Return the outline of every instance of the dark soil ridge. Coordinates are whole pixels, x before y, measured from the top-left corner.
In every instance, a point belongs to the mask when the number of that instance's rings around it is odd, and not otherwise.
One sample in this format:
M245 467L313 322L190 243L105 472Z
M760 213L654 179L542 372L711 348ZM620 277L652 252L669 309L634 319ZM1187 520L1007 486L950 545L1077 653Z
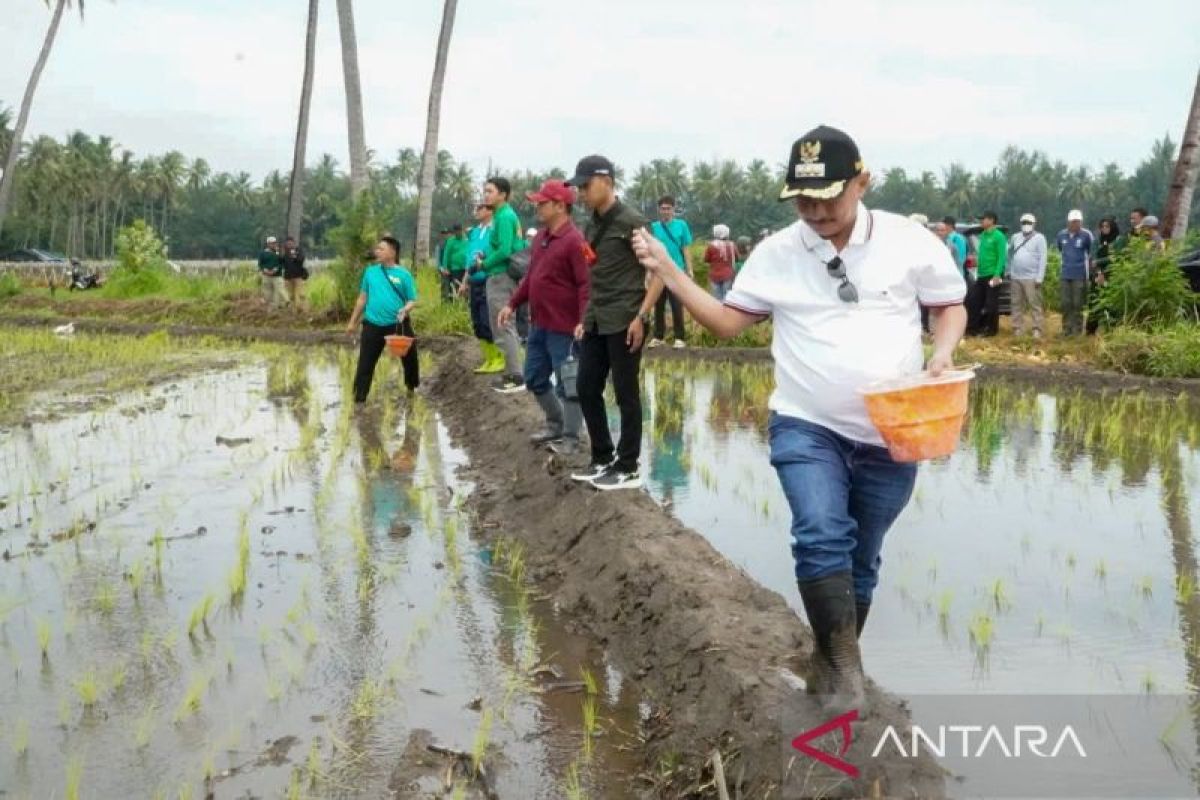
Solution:
M792 750L793 768L808 776L806 792L780 793L788 743L797 734L829 721L787 665L806 662L812 646L809 630L779 595L761 586L716 551L700 534L683 526L643 492L602 493L569 480L569 466L530 445L527 437L540 422L540 412L526 396L499 397L487 389L486 378L471 374L476 359L473 346L462 343L446 348L428 387L454 440L471 456L466 475L480 486L472 500L485 532L523 542L531 576L569 622L607 648L622 672L636 683L656 710L645 736L644 771L633 787L647 796L666 798L718 797L707 762L714 750L721 750L730 796L746 798L815 797L945 797L944 772L931 758L876 760L855 781ZM910 718L901 700L870 687L871 718L858 727L849 758L878 740L886 724L906 731ZM680 766L663 779L660 765L677 760ZM787 546L781 531L779 543L782 558ZM835 746L835 735L820 744ZM785 706L789 731L783 731Z
M1081 366L1050 364L1037 365L985 364L978 371L983 375L1048 384L1058 384L1081 388L1125 392L1145 391L1168 394L1200 392L1200 379L1162 378L1095 369ZM91 318L74 319L76 331L134 335L145 335L162 330L174 336L211 336L236 340L254 340L302 344L348 344L350 337L338 330L318 330L298 328L233 325L199 325L132 322ZM646 358L668 360L701 360L736 363L768 362L772 359L770 348L690 347L686 349L659 348L645 351ZM29 314L8 315L0 312L0 324L21 327L52 327L64 324L66 317ZM470 340L462 336L446 336L421 337L422 342L436 350ZM281 324L292 324L286 318Z

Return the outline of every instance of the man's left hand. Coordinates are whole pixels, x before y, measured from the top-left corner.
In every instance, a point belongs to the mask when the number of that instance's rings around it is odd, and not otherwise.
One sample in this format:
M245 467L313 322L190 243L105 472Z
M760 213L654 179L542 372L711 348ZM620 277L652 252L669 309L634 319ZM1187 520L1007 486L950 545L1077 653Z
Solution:
M627 335L626 342L631 353L637 352L641 347L644 337L644 325L640 316L632 321L627 330Z

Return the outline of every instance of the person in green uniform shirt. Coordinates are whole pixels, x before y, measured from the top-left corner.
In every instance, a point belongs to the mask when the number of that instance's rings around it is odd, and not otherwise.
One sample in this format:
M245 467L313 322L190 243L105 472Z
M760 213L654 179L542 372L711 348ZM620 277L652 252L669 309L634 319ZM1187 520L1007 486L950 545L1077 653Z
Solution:
M366 401L373 379L374 370L386 344L385 336L399 334L416 337L411 320L411 312L417 301L417 289L412 275L407 268L397 263L400 247L399 241L390 236L383 236L372 251L376 261L364 268L358 298L346 330L352 336L361 324L360 348L354 383L355 404L360 406ZM406 387L412 392L419 387L419 361L415 341L402 359Z
M451 229L450 237L446 240L442 247L439 269L442 279L442 301L448 301L453 299L464 277L467 266L466 260L468 244L466 235L461 223L455 223Z
M998 218L995 212L989 211L984 213L981 219L982 232L979 237L977 248L977 277L971 288L967 304L969 319L967 330L968 335L995 336L998 332L999 313L998 302L1000 290L1006 268L1008 242L1004 233L997 225Z
M509 203L511 183L503 177L493 177L486 180L483 201L494 211L488 250L481 267L486 275L486 294L489 320L495 345L504 353L504 373L496 379L493 389L501 393L524 392L523 363L515 323L510 320L504 325L499 324L498 317L502 309L506 308L518 285L507 272L513 254L527 247L519 218Z

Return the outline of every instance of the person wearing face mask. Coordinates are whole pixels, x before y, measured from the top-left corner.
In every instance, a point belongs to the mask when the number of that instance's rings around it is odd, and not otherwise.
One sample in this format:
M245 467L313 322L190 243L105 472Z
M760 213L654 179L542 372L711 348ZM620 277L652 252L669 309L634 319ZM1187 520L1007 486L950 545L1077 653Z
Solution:
M1047 245L1044 235L1035 230L1036 218L1031 212L1021 216L1021 230L1010 238L1008 249L1008 270L1011 281L1011 316L1013 331L1016 336L1023 336L1025 309L1027 305L1032 313L1032 334L1034 339L1040 339L1043 331L1043 306L1042 291L1047 261Z
M884 537L913 494L917 465L894 461L868 415L860 389L874 381L919 372L924 364L919 306L929 306L934 345L927 366L934 376L952 368L953 354L966 326L965 283L946 246L927 230L900 215L868 210L861 201L871 182L854 140L840 130L821 125L794 142L781 199L794 202L800 219L757 245L722 304L680 271L662 243L645 230L634 234L634 249L642 264L678 296L697 322L721 338L734 337L752 325L771 317L775 388L770 400L769 454L792 512L791 537L797 584L816 644L806 682L808 691L822 696L828 714L855 709L866 715L862 659L858 643L878 581Z

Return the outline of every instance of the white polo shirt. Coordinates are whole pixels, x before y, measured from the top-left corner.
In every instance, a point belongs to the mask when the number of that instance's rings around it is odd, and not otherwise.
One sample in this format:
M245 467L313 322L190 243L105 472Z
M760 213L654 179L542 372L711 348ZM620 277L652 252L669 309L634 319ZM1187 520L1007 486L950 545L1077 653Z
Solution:
M776 412L818 424L855 441L883 445L882 438L868 416L859 389L875 381L920 371L924 367L919 305L934 307L957 305L963 301L966 285L944 243L928 230L899 215L866 209L861 203L850 241L839 255L860 299L854 304L838 298L839 280L829 276L826 264L839 254L801 220L767 238L754 249L726 298L725 304L750 314L774 317L772 350L775 366L775 388L768 405Z

